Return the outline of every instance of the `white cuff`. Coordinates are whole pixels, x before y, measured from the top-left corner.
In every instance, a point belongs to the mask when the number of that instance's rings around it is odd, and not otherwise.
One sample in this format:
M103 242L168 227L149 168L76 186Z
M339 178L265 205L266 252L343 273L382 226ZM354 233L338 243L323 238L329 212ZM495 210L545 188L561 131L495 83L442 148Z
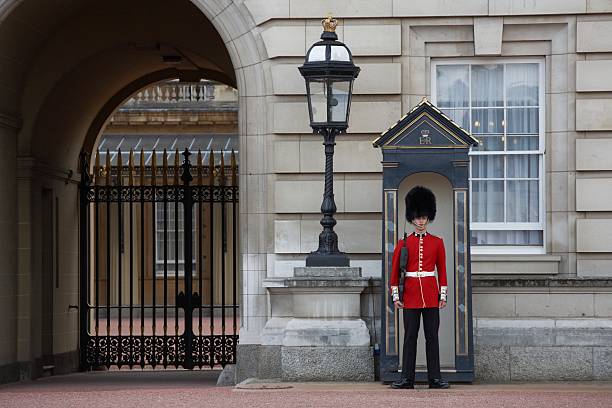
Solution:
M447 286L441 286L440 296L440 300L445 301L446 303L447 299Z
M393 302L401 300L399 298L399 288L396 286L392 286L391 288L392 294L392 298Z

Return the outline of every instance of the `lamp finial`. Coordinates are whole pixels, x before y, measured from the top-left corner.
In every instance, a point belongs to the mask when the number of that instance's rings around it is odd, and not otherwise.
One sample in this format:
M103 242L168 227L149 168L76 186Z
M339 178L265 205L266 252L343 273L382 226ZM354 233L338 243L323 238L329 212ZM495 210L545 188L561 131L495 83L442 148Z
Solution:
M331 13L329 13L327 17L321 21L325 32L330 32L335 33L336 28L338 23L338 21L332 17Z

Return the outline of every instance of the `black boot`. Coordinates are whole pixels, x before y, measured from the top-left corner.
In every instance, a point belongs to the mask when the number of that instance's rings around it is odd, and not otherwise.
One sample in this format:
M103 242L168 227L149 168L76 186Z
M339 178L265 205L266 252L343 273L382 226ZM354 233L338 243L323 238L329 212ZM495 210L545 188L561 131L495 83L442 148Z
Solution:
M406 378L400 378L400 380L392 383L390 388L399 389L414 389L414 381Z
M441 379L435 379L429 380L429 388L432 389L446 389L450 388L450 385L448 381L440 378Z

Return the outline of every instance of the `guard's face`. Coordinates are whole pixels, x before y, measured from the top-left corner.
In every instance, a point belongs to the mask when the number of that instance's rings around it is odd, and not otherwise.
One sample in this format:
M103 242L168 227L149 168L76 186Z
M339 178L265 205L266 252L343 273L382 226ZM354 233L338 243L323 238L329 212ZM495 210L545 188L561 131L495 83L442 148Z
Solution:
M414 218L413 223L415 225L416 229L420 231L426 229L427 225L429 221L428 217L425 216L422 216Z

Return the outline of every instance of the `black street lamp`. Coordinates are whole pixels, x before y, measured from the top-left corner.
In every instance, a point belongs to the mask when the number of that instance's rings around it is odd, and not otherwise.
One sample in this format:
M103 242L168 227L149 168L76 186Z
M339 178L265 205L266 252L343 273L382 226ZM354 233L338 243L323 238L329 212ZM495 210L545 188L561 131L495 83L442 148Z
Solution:
M323 217L320 222L324 229L319 236L319 246L317 250L310 253L306 259L306 266L349 266L349 259L347 255L339 251L337 234L332 230L336 223L334 216L337 210L334 199L333 188L333 156L336 136L345 132L348 126L353 81L358 75L360 68L353 64L351 52L338 38L335 32L337 21L331 17L322 20L324 30L321 36L321 40L312 45L308 51L303 65L299 67L301 75L305 78L310 122L314 134L322 134L324 139L325 153L325 183L323 199L321 210Z

